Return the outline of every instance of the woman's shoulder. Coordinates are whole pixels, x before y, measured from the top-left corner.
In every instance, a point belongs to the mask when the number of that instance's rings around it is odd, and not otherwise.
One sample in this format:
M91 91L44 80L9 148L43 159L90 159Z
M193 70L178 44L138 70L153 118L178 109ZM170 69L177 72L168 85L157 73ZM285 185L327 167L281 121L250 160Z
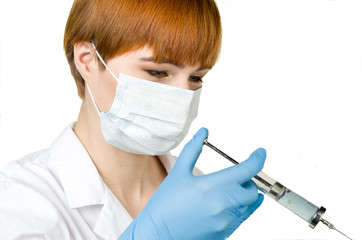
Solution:
M56 180L48 167L44 162L48 154L48 150L42 150L28 155L16 161L9 162L0 173L0 226L5 226L0 232L0 239L23 239L27 237L33 237L41 239L47 239L52 237L55 232L61 233L67 232L66 224L62 224L62 218L57 206L60 204L54 187ZM63 239L67 239L63 234Z
M8 162L0 171L1 172L6 176L11 177L14 175L16 175L19 170L30 169L34 166L39 164L42 160L48 156L48 149L44 149L46 150L42 150L35 152L31 153L17 160Z
M0 192L10 187L24 185L30 186L32 185L37 186L32 182L38 182L42 178L49 176L51 171L49 166L47 166L49 157L49 151L50 150L46 149L29 154L15 161L11 161L0 170Z

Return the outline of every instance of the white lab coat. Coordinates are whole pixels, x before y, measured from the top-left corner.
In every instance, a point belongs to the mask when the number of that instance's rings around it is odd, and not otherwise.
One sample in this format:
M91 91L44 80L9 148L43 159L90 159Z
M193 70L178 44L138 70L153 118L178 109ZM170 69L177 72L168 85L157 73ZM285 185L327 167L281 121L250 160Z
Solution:
M82 240L105 239L109 240L117 239L133 220L127 211L104 183L90 157L82 144L73 131L70 124L54 142L49 149L33 153L17 161L9 163L0 174L0 240L17 239L39 239L66 240L71 239ZM177 159L171 155L167 154L159 157L168 173ZM200 171L195 168L194 175L202 175Z

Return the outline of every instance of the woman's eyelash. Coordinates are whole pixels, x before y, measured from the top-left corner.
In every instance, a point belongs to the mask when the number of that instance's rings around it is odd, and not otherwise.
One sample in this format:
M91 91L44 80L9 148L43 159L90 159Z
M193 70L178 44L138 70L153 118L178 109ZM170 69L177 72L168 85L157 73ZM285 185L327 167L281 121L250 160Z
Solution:
M168 75L166 71L149 70L144 70L147 72L151 75L155 77L161 78L163 77L167 77Z
M190 76L190 80L196 82L201 82L202 83L203 82L202 78L204 77L201 76Z
M151 75L158 78L168 77L168 75L166 71L150 70L144 70L147 72ZM203 82L202 78L204 77L197 75L193 75L195 76L191 76L190 75L189 80L195 82L200 82L202 83Z

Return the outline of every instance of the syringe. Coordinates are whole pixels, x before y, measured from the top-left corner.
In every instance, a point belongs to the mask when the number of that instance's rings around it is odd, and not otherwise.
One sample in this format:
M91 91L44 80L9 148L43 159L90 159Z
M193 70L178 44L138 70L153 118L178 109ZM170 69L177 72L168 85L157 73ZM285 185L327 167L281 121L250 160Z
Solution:
M254 178L250 179L255 183L259 190L273 199L303 219L308 222L310 227L314 229L319 222L321 222L326 225L331 229L337 231L349 239L353 240L352 239L334 227L334 225L322 218L326 210L323 206L319 207L308 201L299 195L284 186L263 172L261 170ZM205 139L204 144L212 149L234 164L240 164L229 156L208 142L208 139Z

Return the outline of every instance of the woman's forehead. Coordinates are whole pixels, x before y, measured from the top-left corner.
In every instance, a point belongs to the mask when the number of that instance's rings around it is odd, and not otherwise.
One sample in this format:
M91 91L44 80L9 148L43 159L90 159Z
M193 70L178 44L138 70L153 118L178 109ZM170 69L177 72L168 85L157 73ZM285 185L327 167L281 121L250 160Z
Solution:
M178 62L175 61L166 57L161 57L161 61L157 61L155 52L153 48L148 45L146 45L142 47L125 53L119 56L119 57L124 58L131 58L136 61L141 62L145 62L163 64L170 64L180 68L189 67L197 67L197 71L208 69L212 69L212 66L200 66L200 64L190 65L186 63Z

